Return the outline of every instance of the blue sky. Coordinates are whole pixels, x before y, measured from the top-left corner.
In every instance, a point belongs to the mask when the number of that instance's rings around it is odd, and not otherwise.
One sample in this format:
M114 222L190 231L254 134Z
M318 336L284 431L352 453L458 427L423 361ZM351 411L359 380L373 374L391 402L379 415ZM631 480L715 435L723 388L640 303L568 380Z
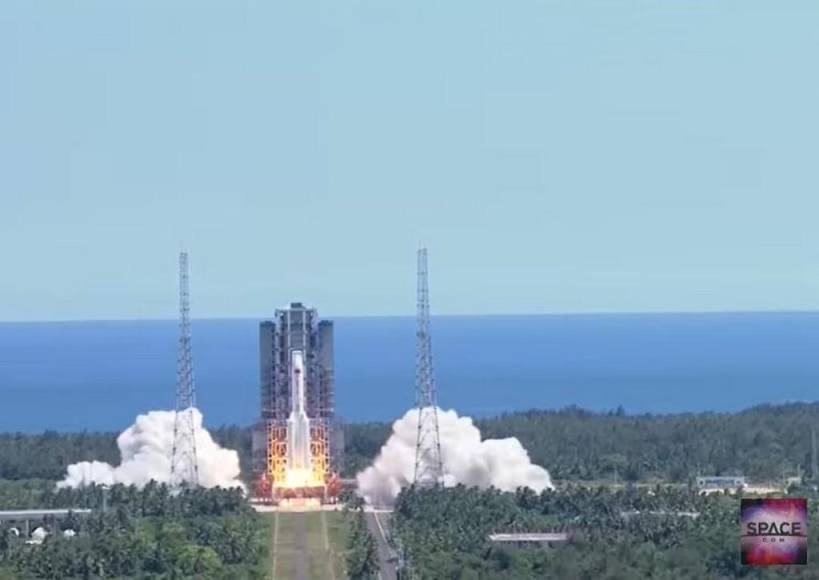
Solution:
M183 246L191 253L194 316L261 316L292 299L302 299L333 315L406 314L414 309L414 252L420 241L430 247L433 312L451 314L612 311L819 309L819 31L819 1L606 1L430 2L308 0L297 2L5 2L0 17L0 320L174 317L176 252Z

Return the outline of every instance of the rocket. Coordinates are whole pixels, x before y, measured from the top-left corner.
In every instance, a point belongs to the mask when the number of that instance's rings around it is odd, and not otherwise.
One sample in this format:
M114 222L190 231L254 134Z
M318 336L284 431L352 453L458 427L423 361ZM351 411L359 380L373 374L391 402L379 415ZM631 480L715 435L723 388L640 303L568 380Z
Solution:
M302 350L292 350L291 355L291 375L290 379L291 397L291 412L287 421L288 445L287 449L288 455L288 470L303 470L309 473L312 469L310 449L310 421L306 413L305 394L305 377L304 354Z

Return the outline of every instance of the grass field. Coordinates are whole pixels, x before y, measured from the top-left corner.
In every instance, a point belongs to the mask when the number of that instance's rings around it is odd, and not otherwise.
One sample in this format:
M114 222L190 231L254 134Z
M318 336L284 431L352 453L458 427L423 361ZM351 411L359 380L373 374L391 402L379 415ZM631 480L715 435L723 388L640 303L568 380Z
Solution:
M266 538L267 545L271 545L271 549L266 558L264 558L260 565L261 570L272 570L272 538L274 521L272 517L263 516L260 518L261 522L261 527L259 531L260 537ZM1 573L0 575L0 580L3 580Z
M340 580L345 579L344 562L345 529L342 512L307 512L301 513L279 512L269 516L272 521L272 577L276 580L283 579L310 580Z

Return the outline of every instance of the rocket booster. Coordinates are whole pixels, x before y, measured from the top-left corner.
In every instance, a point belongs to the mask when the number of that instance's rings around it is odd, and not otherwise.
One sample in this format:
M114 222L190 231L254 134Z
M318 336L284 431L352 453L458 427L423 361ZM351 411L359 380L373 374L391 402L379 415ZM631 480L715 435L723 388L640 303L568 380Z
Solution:
M291 375L290 380L291 394L291 412L287 421L288 443L288 469L311 471L312 470L310 448L310 421L306 413L305 394L305 377L304 354L302 350L292 350L291 355Z

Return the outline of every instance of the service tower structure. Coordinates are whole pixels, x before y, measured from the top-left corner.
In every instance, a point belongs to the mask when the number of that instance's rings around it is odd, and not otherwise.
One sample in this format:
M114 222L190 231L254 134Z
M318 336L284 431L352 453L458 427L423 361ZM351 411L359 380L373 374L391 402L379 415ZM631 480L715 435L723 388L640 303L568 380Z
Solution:
M274 319L261 322L259 332L261 398L261 416L254 432L253 444L254 466L258 477L256 495L263 499L278 501L299 498L316 498L329 502L337 493L337 472L341 449L334 415L333 338L333 321L320 320L317 311L294 301L288 308L276 310Z

